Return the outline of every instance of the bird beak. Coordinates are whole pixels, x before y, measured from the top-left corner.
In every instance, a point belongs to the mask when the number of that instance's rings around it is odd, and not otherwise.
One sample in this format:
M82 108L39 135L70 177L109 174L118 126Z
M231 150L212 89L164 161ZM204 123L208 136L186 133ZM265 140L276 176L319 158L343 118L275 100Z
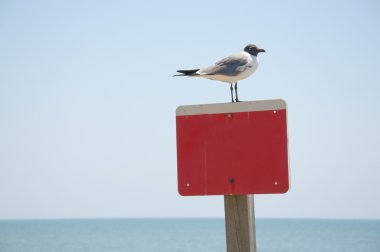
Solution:
M263 49L258 49L258 52L267 52Z

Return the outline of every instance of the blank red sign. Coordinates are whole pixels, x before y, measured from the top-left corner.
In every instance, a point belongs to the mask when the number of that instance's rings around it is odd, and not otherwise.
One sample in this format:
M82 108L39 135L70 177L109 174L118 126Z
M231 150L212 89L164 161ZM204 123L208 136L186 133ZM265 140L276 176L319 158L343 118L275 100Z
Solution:
M184 196L195 195L232 195L286 193L289 187L287 138L286 105L283 100L267 100L259 101L201 105L181 106L176 109L178 189L179 193Z

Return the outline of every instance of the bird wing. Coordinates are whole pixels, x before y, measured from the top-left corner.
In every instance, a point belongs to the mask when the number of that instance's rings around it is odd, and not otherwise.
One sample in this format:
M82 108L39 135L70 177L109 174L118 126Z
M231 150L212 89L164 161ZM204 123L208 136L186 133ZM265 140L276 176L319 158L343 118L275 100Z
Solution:
M239 74L243 71L249 66L248 58L241 54L236 54L238 55L232 55L225 58L217 62L214 65L204 68L201 69L197 72L201 75L218 75L235 76Z

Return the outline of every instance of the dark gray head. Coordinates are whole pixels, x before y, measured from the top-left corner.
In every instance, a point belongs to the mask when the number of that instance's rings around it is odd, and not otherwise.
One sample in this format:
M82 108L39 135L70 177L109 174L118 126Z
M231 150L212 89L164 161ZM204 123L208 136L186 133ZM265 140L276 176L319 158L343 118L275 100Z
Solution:
M252 44L247 45L244 49L244 51L254 56L256 56L259 54L257 53L264 52L266 51L263 49L259 49L256 45Z

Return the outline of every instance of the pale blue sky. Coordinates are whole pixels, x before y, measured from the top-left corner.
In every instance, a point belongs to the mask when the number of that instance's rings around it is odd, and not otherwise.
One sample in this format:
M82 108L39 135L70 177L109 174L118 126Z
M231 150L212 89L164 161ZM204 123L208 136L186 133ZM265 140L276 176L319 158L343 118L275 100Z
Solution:
M230 100L229 86L210 80L171 77L176 69L206 66L226 55L240 52L247 43L254 43L267 50L266 54L260 55L261 65L252 77L239 83L239 96L242 100L285 99L288 105L288 117L291 181L291 190L285 195L256 195L256 217L380 218L380 73L380 5L378 1L193 1L189 2L177 1L33 1L1 0L0 8L0 219L19 218L168 217L223 217L223 197L181 197L177 194L175 127L175 110L178 105L223 102Z

